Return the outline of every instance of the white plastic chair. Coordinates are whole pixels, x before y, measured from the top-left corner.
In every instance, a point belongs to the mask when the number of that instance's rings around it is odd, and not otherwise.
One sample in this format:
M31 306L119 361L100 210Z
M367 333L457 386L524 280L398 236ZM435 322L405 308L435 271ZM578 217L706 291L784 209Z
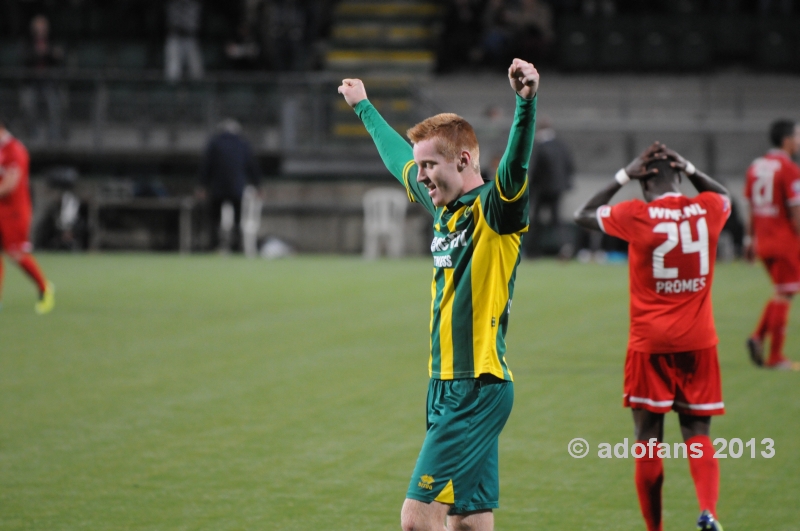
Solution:
M381 253L381 244L385 242L386 254L391 257L399 257L403 255L404 249L405 218L408 202L407 194L395 188L375 188L367 192L363 197L364 219L364 238L363 255L365 259L376 259Z

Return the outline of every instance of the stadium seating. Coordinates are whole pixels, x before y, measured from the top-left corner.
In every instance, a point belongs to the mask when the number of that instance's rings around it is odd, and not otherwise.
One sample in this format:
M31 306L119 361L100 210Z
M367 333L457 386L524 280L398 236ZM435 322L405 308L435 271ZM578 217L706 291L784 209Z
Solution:
M441 11L435 3L416 0L383 0L368 2L357 0L347 0L339 3L335 8L331 48L326 57L327 69L352 72L360 72L367 70L431 72L435 64L433 26Z

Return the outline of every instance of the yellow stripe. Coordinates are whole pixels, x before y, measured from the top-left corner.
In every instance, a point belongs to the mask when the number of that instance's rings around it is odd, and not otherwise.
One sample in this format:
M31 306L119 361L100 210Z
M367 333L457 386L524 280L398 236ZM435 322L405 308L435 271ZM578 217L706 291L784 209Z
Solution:
M378 61L415 63L426 62L432 62L435 58L433 52L427 51L397 51L375 50L332 50L327 53L326 57L329 62Z
M442 298L440 305L440 327L439 332L440 354L440 379L444 380L453 378L453 358L454 354L452 332L452 319L453 305L455 293L455 286L453 280L454 269L450 268L444 268L444 282Z
M454 269L450 268L444 269L445 280L442 299L440 306L440 313L441 317L439 334L440 342L440 354L441 356L440 379L453 379L453 374L454 354L453 341L452 322L453 306L455 294L455 286L453 277ZM462 206L459 210L455 212L447 223L446 228L451 232L455 231L457 223L460 218L466 210L466 206Z
M406 98L390 98L386 99L382 98L377 98L375 99L370 99L370 101L377 110L381 111L385 109L390 109L393 111L406 111L412 108L412 102ZM335 107L337 111L341 111L343 113L347 113L348 117L353 113L351 106L343 99L339 100L336 100Z
M460 218L463 214L466 209L466 206L463 206L453 214L451 218L446 225L447 229L451 232L455 231L457 223Z
M452 479L450 479L443 489L437 496L434 501L436 501L445 504L454 504L454 489Z
M429 16L436 15L439 11L439 7L432 3L420 4L404 4L399 2L378 4L372 4L361 2L343 2L338 5L335 12L340 15L352 15L365 16L369 15L386 16Z
M429 353L430 351L428 367L429 371L429 377L432 377L433 345L433 333L434 311L434 304L436 296L436 268L433 268L433 276L431 286L431 300L430 323L429 330L430 328Z
M509 295L508 285L518 257L520 241L520 234L498 235L487 223L478 196L473 207L476 225L473 240L477 244L474 249L471 266L473 309L473 359L475 370L475 376L485 373L492 374L500 378L504 378L503 370L497 355L496 341L499 330L500 319L505 311Z
M333 132L335 136L342 137L366 137L370 135L363 124L340 124L335 124Z
M506 202L514 202L518 200L522 195L526 189L528 184L528 180L527 175L523 186L516 196L510 199L506 198L503 194L502 190L500 189L498 176L496 174L495 183L500 195L501 199Z
M404 185L406 188L407 194L410 202L417 202L412 193L410 187L408 179L409 177L409 173L411 168L414 164L414 159L408 161L404 167L402 174Z

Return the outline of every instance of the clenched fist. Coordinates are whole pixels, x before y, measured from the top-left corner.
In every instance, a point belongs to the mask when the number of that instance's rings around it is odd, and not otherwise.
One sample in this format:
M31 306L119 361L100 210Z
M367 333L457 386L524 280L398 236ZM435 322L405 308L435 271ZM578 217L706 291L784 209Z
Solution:
M539 74L534 65L523 60L515 58L508 70L508 75L511 87L522 97L526 99L532 99L536 94L539 84Z
M338 87L338 92L343 95L346 101L351 107L355 107L359 102L367 98L367 96L363 82L359 79L344 79L341 86Z

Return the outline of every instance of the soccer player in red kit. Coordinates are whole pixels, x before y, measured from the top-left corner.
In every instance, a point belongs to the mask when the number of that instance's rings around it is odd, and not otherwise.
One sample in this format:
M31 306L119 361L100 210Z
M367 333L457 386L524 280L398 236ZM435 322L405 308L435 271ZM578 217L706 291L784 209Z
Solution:
M636 460L635 481L641 509L649 531L662 531L661 491L664 477L662 458L667 456L658 445L663 439L664 414L672 410L678 413L681 432L687 447L693 450L688 457L701 513L697 523L697 529L721 531L716 512L719 484L719 469L709 435L711 416L724 414L717 350L718 341L712 311L711 290L718 237L732 209L726 189L663 144L655 143L626 168L618 172L614 181L591 198L575 215L577 224L626 240L629 244L630 308L630 330L624 380L624 405L632 409L637 441L647 444L648 451ZM608 206L609 200L631 179L639 180L645 201L631 200ZM683 172L700 194L691 198L682 195L678 187Z
M765 155L755 160L748 169L746 177L745 195L749 203L750 219L745 244L745 254L751 261L757 255L763 262L775 287L775 292L765 308L756 330L747 341L750 357L756 365L785 370L800 370L800 363L789 361L782 353L789 310L792 298L800 289L800 169L790 158L800 150L800 131L792 121L780 120L772 123L770 137L773 148ZM770 338L769 358L764 362L763 344L766 337Z
M54 286L46 280L31 253L32 246L29 241L29 234L32 210L29 188L29 155L23 144L12 136L0 118L0 243L4 252L19 265L28 276L36 283L39 293L39 299L35 306L37 314L47 314L54 308ZM2 286L3 271L2 255L0 255L0 290Z

